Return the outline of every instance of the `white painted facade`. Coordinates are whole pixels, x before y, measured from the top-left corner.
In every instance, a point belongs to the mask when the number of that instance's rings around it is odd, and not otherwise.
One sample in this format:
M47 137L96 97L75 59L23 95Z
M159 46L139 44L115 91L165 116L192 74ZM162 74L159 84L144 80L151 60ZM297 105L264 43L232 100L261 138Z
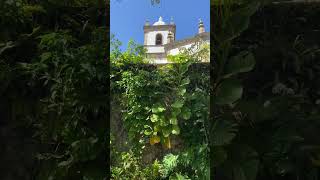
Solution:
M189 43L185 45L180 46L175 48L169 49L166 51L167 55L178 55L181 51L185 49L189 49L190 51L190 48L192 52L196 53L197 49L198 51L200 47L199 46L203 44L207 44L210 45L210 41L208 40L206 41L202 41L198 43Z
M147 51L147 57L151 63L162 64L167 63L171 63L167 61L167 55L177 55L183 49L188 49L192 48L195 52L199 44L203 43L210 44L210 34L205 32L203 23L200 19L199 25L198 34L193 37L181 40L175 41L176 30L176 26L172 20L168 25L163 20L161 16L158 21L151 25L147 22L144 27L144 46Z
M156 43L155 38L157 34L161 34L163 38L163 44L167 44L168 42L167 38L168 36L169 31L154 31L150 32L147 32L145 35L146 40L147 38L145 45L155 45Z
M167 54L174 55L180 54L178 53L183 49L188 49L192 47L192 44L189 44L179 47L168 50Z

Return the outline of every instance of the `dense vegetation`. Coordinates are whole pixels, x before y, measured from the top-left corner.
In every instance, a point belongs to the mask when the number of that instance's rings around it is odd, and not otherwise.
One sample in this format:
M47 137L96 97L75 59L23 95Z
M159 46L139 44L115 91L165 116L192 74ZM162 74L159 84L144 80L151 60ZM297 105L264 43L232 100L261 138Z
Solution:
M319 179L319 166L318 162L319 156L319 90L319 64L319 34L317 20L317 14L319 14L319 4L271 4L261 9L262 3L257 2L235 6L227 3L212 7L215 28L212 34L215 44L212 51L216 61L213 65L212 77L213 93L217 92L214 87L219 87L219 83L228 72L228 65L232 64L235 56L240 64L242 56L251 52L256 62L253 71L238 75L235 79L242 81L243 90L241 99L232 104L220 106L214 98L211 103L212 121L221 125L215 127L213 139L219 139L223 141L218 145L213 143L210 149L213 151L211 160L214 166L214 176L219 179ZM232 88L236 90L235 82ZM237 94L235 90L233 94Z
M74 0L70 1L50 0L1 0L0 5L0 128L1 179L82 179L87 180L108 178L109 170L114 179L208 179L209 175L217 179L243 180L266 179L296 179L319 180L320 154L319 132L320 128L320 78L319 22L320 6L313 4L282 4L264 6L266 1L256 1L233 4L231 0L212 1L213 23L211 54L211 66L198 63L208 49L204 48L200 53L192 54L187 51L177 56L168 57L177 64L159 67L144 64L145 56L143 48L130 42L126 52L119 51L119 42L112 39L110 61L106 60L109 44L105 2L96 0ZM123 123L125 141L120 141L118 131L108 128L110 101L112 115L119 113L119 123ZM110 147L111 168L106 166ZM155 154L151 158L146 158L151 152Z
M165 65L161 67L156 67L152 65L144 64L145 58L143 48L130 43L127 51L123 53L119 52L116 46L112 48L111 55L112 68L111 79L111 87L114 104L121 104L122 113L120 118L114 121L123 121L128 135L128 141L130 144L129 151L122 152L120 157L115 155L119 153L115 145L111 155L113 164L111 168L113 177L117 179L135 178L140 179L157 179L162 178L179 179L183 178L200 179L207 179L209 171L209 164L207 156L208 134L206 130L209 114L209 75L208 66L200 64L196 66L194 63L199 61L204 55L209 54L208 47L203 46L196 55L186 51L180 55L167 57L175 64ZM155 160L152 164L145 167L136 159L141 159L146 149L151 146L155 146L159 149L175 150L174 154L170 153L165 154L162 161ZM111 131L113 136L117 137L117 131ZM115 138L111 144L117 144L117 138ZM118 41L113 41L112 45L117 45ZM157 159L162 159L160 153ZM132 164L126 168L126 164ZM116 113L114 109L111 113Z
M51 0L47 1L3 0L0 4L0 21L1 25L0 34L0 117L2 126L1 135L1 143L6 143L0 154L4 158L1 165L1 179L102 179L107 176L107 163L108 131L107 124L109 116L108 94L109 86L108 67L105 60L108 47L106 21L106 5L104 1L69 1Z

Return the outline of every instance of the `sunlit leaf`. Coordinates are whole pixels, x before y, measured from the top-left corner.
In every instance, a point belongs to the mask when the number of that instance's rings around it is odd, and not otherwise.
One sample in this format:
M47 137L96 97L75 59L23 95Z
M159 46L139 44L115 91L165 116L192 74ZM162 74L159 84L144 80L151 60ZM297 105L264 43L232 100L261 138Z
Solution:
M178 121L176 117L172 117L171 119L170 117L170 124L177 125L178 123Z
M150 119L152 122L157 122L159 120L159 116L156 114L152 114L152 117L151 115Z
M179 135L180 133L180 129L178 125L173 125L172 128L172 134Z
M181 108L183 106L184 102L182 100L179 100L175 101L172 105L172 107L177 108Z

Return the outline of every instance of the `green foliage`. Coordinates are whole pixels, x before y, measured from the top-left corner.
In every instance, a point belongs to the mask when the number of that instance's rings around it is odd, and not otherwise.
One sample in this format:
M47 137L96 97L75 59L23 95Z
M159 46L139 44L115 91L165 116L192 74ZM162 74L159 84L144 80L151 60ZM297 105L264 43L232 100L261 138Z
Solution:
M125 179L140 179L144 180L155 179L160 179L161 177L161 172L165 168L161 167L163 166L159 161L155 160L153 164L145 166L144 166L140 163L140 159L138 158L130 151L131 152L124 152L121 154L121 158L120 162L118 166L112 166L111 168L112 178L116 180Z
M104 25L106 2L95 0L82 0L62 1L58 0L42 1L2 0L0 4L0 114L5 126L10 123L10 129L24 131L19 136L32 143L15 148L13 154L24 159L33 159L35 166L23 177L12 174L7 176L18 179L107 179L106 161L107 147L111 145L112 175L114 179L206 179L217 171L230 179L243 180L264 179L318 179L320 160L318 132L320 126L319 99L319 44L313 45L301 35L293 38L289 37L284 42L274 33L256 44L263 49L235 45L243 33L252 33L247 31L251 17L265 1L213 1L216 14L213 35L212 80L210 84L208 71L194 68L194 63L206 59L209 51L208 47L200 48L199 53L191 55L188 50L176 56L167 57L173 64L157 68L146 64L145 50L130 40L126 52L119 51L120 42L114 39L110 46L111 82L112 98L120 101L123 109L122 115L133 147L130 151L118 152L115 145L118 141L113 136L109 143L106 137L110 134L106 129L108 102L109 77L107 76L109 69L105 59L105 50L109 49L106 34L110 34ZM145 146L152 145L156 146L161 143L167 148L171 148L172 154L167 154L160 161L156 160L151 164L143 164L140 154ZM183 148L173 145L173 138L182 138ZM40 151L23 154L24 147L30 146ZM209 107L209 94L212 94L213 106ZM8 137L17 135L2 131ZM308 31L314 33L318 32L316 28ZM209 162L208 151L213 161ZM211 110L213 119L208 118ZM214 169L209 171L209 163ZM25 163L20 161L17 166ZM31 154L38 154L34 158Z
M251 16L256 12L260 5L260 1L255 1L251 3L247 3L242 7L234 11L230 11L226 10L226 12L227 12L223 18L221 30L222 28L224 31L214 37L218 39L219 43L224 43L229 42L236 38L236 37L240 36L240 34L248 28L250 21L250 16Z
M221 146L229 144L236 135L237 130L237 125L234 123L220 119L216 119L216 120L213 125L213 133L209 135L212 141L213 142L211 142L213 146Z
M236 164L241 155L233 155L232 150L237 149L236 152L244 153L236 146L229 151L228 147L232 144L237 134L239 126L236 120L236 116L233 116L234 112L234 104L242 98L243 92L243 86L237 77L239 73L249 72L254 68L255 64L254 56L250 52L242 51L235 55L231 54L233 46L232 45L232 41L248 28L251 16L256 12L260 4L259 1L241 4L236 8L231 8L233 1L218 1L223 4L216 4L215 10L218 11L217 16L216 24L217 30L211 35L215 41L215 46L213 51L215 58L213 65L214 72L212 88L213 99L212 99L214 106L209 108L212 108L213 117L210 130L210 152L212 172L216 172L216 167L221 168L230 179L240 179L244 180L255 179L258 169L258 160L254 156L252 162L245 158L240 160L241 165ZM248 162L248 166L243 164Z
M181 137L186 145L197 147L187 152L182 156L185 160L185 164L178 163L178 159L179 155L166 155L160 165L158 177L173 179L178 179L190 177L208 177L208 161L200 158L205 156L208 149L196 145L207 144L207 131L209 98L208 91L209 72L192 70L203 54L209 52L204 50L193 53L187 50L178 55L167 57L175 63L156 68L146 64L142 61L135 61L131 62L127 61L133 57L142 57L143 51L134 51L139 48L136 44L130 49L136 49L132 51L127 50L124 52L119 51L119 42L114 38L112 44L111 62L113 63L111 76L112 80L114 97L122 104L122 119L128 132L129 141L132 146L135 156L140 157L145 147L151 145L155 146L160 143L167 149L174 149L178 148L171 142L174 137ZM204 164L196 164L200 159ZM195 157L191 154L197 154L197 149L199 156ZM131 58L126 58L129 53ZM194 132L198 136L193 136Z
M237 79L232 79L230 78L225 80L217 87L216 94L215 103L219 105L231 104L241 98L243 90L243 88L241 84Z
M319 74L318 62L314 60L319 56L317 44L310 45L308 41L303 41L300 35L295 39L286 34L275 35L271 33L256 43L257 47L253 48L243 42L242 36L238 37L241 32L246 34L245 41L255 33L259 31L251 28L249 32L244 31L248 28L250 17L257 8L256 3L242 4L231 7L230 2L223 1L228 4L215 6L216 18L216 30L213 36L215 40L214 55L216 60L213 64L213 75L212 93L216 96L212 99L215 105L211 108L213 115L213 121L210 133L210 150L212 170L217 173L218 178L226 177L234 179L318 179L316 175L319 171L314 154L319 154L317 149L319 142L313 136L318 130L318 123L312 120L319 118L319 111L316 104L318 97L318 85L311 85L320 80L313 75ZM245 86L240 83L245 80ZM253 52L248 53L249 47ZM279 46L273 46L278 42ZM238 19L236 23L233 19ZM282 18L281 23L285 22ZM265 31L269 31L268 27Z
M59 150L64 153L59 153L59 159L57 162L57 168L69 169L83 162L93 161L103 154L105 130L102 125L104 125L103 120L106 116L105 110L107 107L105 103L107 96L105 91L106 85L107 77L102 75L106 72L106 68L101 58L97 61L94 59L99 58L99 48L95 47L101 45L100 43L74 47L74 40L70 35L63 33L52 33L38 37L40 38L39 49L43 52L32 64L21 64L23 69L34 78L35 83L39 83L48 89L48 96L41 99L41 106L39 115L38 124L41 128L39 130L39 138L44 140L54 138L51 140L64 144L63 149ZM90 121L91 128L85 125ZM96 88L91 88L94 83ZM66 174L70 173L70 170L65 172ZM62 177L66 175L61 174Z
M111 168L112 178L116 180L125 179L127 180L132 179L151 179L155 176L148 176L152 174L147 174L143 171L146 171L146 169L144 170L139 163L139 159L138 158L134 156L132 152L125 152L121 154L121 163L119 167L114 167L114 166Z
M131 141L138 143L139 141L142 146L149 139L150 144L154 145L160 142L168 148L171 148L170 136L175 135L179 135L181 132L181 126L182 122L186 122L191 123L192 107L191 101L196 100L196 94L189 90L190 78L191 76L187 74L190 65L197 60L196 54L192 55L186 53L175 56L168 57L173 61L178 62L179 60L179 64L170 64L158 69L148 70L142 70L136 65L127 70L115 71L113 78L117 75L119 76L115 83L123 93L121 98L122 104L125 110L123 115L124 121L127 127ZM118 50L113 50L119 55L111 57L118 57L111 60L115 63L122 62L126 63L126 55L128 54L128 50L121 54ZM129 51L132 56L140 57L143 51ZM117 68L117 63L114 67ZM198 87L198 93L200 90Z
M119 69L129 64L135 64L144 63L146 62L145 57L145 50L143 46L139 45L138 45L132 40L129 41L128 44L127 48L125 52L121 52L119 49L121 42L120 42L116 39L115 38L113 34L112 36L112 40L110 41L111 45L110 62L112 63L112 67L115 68L119 68Z
M255 180L257 176L259 164L258 156L257 152L250 148L251 147L243 146L239 146L239 145L233 148L232 147L232 152L229 153L229 157L230 156L226 162L224 162L224 172L230 179L249 180Z
M0 2L1 25L0 36L0 80L3 85L0 90L1 102L0 107L10 107L4 114L1 108L1 118L15 126L28 131L26 135L27 141L37 142L35 150L29 155L35 165L32 172L25 175L27 179L101 179L106 178L105 162L107 142L106 120L108 119L107 111L109 107L107 103L108 76L105 76L109 69L104 60L108 42L105 36L107 28L99 23L104 18L105 10L99 1L70 1L66 2L56 1L12 1L6 0ZM7 116L12 113L15 116Z
M131 151L122 153L118 164L111 166L112 176L115 179L171 179L175 180L184 179L208 179L209 175L208 169L207 154L206 145L200 145L199 147L195 146L180 152L176 155L170 153L165 155L161 161L156 160L151 164L146 165L142 165L139 158Z
M244 52L240 52L238 55L231 57L226 67L226 71L224 77L225 78L227 78L233 75L244 72L248 72L254 69L255 61L252 53Z
M179 157L178 155L168 154L163 158L161 169L160 171L161 171L162 176L167 177L169 177L171 172L173 172L174 168L176 168L178 163L178 157Z

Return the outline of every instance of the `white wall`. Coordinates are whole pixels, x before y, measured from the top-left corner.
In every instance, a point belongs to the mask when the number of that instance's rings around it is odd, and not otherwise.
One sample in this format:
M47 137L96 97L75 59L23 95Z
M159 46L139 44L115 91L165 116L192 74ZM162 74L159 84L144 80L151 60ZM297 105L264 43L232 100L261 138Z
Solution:
M161 59L159 59L153 60L153 63L158 64L164 64L168 63L167 59L165 58Z
M165 53L165 50L163 46L152 46L154 47L150 46L152 47L146 47L147 51L147 53Z
M166 55L164 53L162 54L148 54L148 60L150 60L150 63L154 63L159 64L167 63Z
M144 45L157 45L155 44L156 34L160 33L158 34L162 34L163 39L162 40L163 44L167 44L167 39L169 31L154 31L150 32L147 32L145 35L146 40L145 42L146 44Z
M151 63L160 64L169 63L165 55L165 54L160 55L153 54L150 54L149 59ZM182 49L186 48L187 49L191 48L194 44L195 43L191 43L169 50L166 54L169 55L176 55L180 53ZM153 53L160 52L165 52L164 47L160 47L162 46L158 47L148 47L148 52L155 52ZM194 46L193 51L196 52L197 48L197 46ZM208 44L209 44L209 41L204 42ZM205 62L209 62L210 60L211 59L207 59L209 60Z
M175 55L179 54L180 50L181 49L186 48L187 49L191 47L192 45L193 44L188 44L186 45L172 49L167 52L168 55Z

